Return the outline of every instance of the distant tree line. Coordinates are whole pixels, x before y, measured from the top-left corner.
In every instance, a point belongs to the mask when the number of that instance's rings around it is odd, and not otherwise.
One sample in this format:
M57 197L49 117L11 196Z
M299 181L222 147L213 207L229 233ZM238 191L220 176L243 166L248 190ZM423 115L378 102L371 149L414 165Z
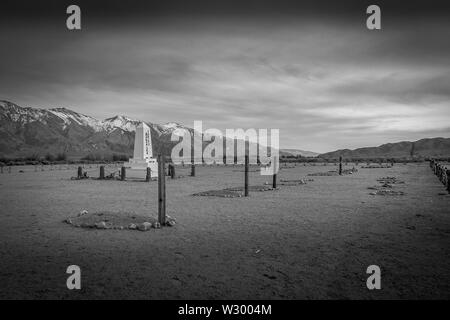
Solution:
M107 155L99 153L90 153L80 159L84 161L97 162L119 162L128 161L130 157L128 155L124 154L117 154Z
M399 157L395 158L391 157L366 157L358 158L346 157L342 157L342 162L363 163L400 163L421 162L428 161L431 159L435 159L441 161L450 161L450 157L420 157L416 156L414 157ZM294 156L286 155L282 155L280 158L280 162L297 163L334 163L339 161L339 157L335 158L308 157Z
M39 165L62 164L94 163L122 162L129 161L129 156L125 154L94 154L90 153L80 159L71 158L71 160L65 152L55 154L47 153L46 155L42 156L37 153L22 157L4 157L0 156L0 166L25 165Z

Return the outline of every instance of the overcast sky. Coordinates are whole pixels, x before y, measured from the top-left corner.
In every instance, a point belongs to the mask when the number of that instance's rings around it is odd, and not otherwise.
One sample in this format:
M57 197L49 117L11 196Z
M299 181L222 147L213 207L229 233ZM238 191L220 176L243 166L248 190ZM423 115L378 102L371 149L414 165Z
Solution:
M51 6L30 6L24 1L16 1L2 10L0 25L1 54L0 65L0 98L25 106L46 108L65 107L101 119L120 114L154 123L177 122L193 127L193 120L203 120L205 128L280 128L280 146L322 152L338 149L380 145L384 143L440 136L450 137L450 11L439 2L427 1L409 4L404 7L378 1L382 10L382 31L368 31L365 26L367 1L338 2L332 5L325 1L302 2L282 1L222 1L191 1L183 5L174 1L140 3L132 1L108 1L93 7L81 2L47 1ZM82 31L68 31L65 26L65 8L72 3L80 4L82 11Z

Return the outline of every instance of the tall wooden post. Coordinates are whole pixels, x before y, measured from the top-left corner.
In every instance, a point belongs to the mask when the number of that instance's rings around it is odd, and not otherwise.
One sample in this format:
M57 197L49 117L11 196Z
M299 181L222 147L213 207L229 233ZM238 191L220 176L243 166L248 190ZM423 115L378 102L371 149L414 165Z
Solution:
M105 170L104 166L100 166L100 172L99 179L103 180L104 178L105 180Z
M146 182L149 182L151 179L151 168L147 167L146 170Z
M276 174L277 160L278 160L275 156L273 159L274 164L273 162L273 171L274 169L273 176L273 180L272 185L273 189L276 189L277 187L277 172Z
M248 197L249 193L248 189L249 171L249 157L247 153L245 156L245 171L244 188L244 196L247 197Z
M123 182L126 178L126 170L125 166L122 166L121 169L121 179Z
M165 169L164 158L165 157L160 154L157 158L158 158L158 220L162 227L165 223L166 219L166 200L165 177Z
M77 178L80 179L81 179L83 174L82 172L82 168L80 165L77 170Z
M191 167L191 176L194 177L195 177L195 164L192 164Z
M342 175L342 156L340 156L339 159L339 175Z
M173 163L169 164L169 174L171 177L171 179L175 179L175 168L173 164L171 164Z

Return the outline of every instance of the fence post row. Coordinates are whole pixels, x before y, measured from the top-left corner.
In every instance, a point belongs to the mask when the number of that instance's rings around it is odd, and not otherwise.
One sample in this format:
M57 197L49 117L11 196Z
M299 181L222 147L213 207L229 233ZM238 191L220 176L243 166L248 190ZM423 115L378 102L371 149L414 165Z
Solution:
M450 193L450 171L447 167L433 159L431 160L430 161L430 167L438 178L441 183L443 183L449 193Z

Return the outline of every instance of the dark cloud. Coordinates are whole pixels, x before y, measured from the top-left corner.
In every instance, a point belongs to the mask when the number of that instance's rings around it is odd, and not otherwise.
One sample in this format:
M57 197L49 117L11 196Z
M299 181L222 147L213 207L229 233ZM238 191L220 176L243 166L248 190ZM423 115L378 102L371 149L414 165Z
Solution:
M230 128L242 127L281 128L281 145L321 151L347 147L359 147L393 141L448 134L450 89L450 42L450 22L444 18L447 12L441 2L412 2L382 1L382 31L368 31L365 27L365 1L332 2L326 1L237 1L134 2L114 1L89 3L81 1L83 27L82 31L72 32L65 29L65 1L51 1L49 6L8 1L2 13L0 36L3 48L0 63L0 97L26 106L45 107L64 106L101 118L122 114L155 122L176 121L190 125L196 120L205 120L205 127Z

